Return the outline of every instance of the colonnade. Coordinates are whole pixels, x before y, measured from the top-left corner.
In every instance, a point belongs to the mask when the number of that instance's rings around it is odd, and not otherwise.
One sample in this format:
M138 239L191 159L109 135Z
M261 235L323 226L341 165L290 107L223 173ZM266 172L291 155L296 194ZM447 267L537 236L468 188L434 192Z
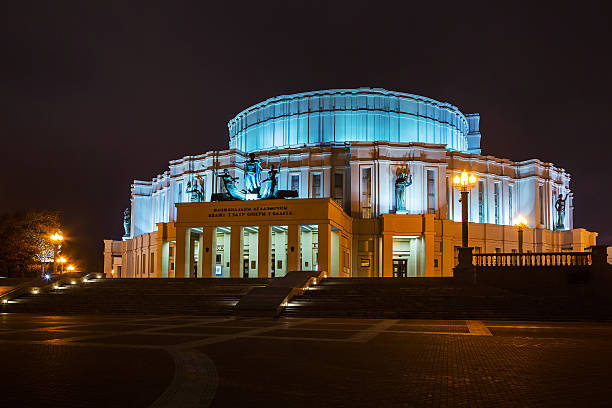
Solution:
M169 238L160 233L158 246L163 250L157 252L156 275L160 277L179 278L196 276L205 278L218 277L215 273L217 262L215 258L217 253L217 227L225 227L230 229L229 272L229 278L243 278L244 245L244 227L257 227L257 259L256 266L258 279L271 277L272 237L272 230L273 224L266 223L249 225L211 225L197 226L175 223L175 241L174 272L169 267ZM339 244L340 231L329 222L311 225L317 227L318 233L318 238L316 247L318 256L309 263L301 261L302 247L302 224L284 224L287 228L287 235L286 258L286 264L283 269L287 271L310 269L315 269L328 272L329 276L339 276L344 267L344 254L345 248ZM193 264L196 257L198 261L197 266ZM198 233L193 232L197 227Z

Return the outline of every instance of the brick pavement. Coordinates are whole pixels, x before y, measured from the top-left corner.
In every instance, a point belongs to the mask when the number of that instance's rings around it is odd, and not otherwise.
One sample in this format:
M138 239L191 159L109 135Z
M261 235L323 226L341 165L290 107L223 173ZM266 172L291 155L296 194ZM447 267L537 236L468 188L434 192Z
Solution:
M535 322L344 319L243 319L182 316L58 316L0 314L0 382L4 406L118 407L265 406L378 406L419 407L423 406L542 407L610 406L612 352L609 339L612 334L612 323L567 323Z

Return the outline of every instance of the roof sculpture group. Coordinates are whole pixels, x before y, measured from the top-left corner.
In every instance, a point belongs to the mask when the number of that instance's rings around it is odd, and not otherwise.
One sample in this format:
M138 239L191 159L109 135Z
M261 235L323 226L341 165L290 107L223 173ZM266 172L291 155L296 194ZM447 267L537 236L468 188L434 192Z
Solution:
M258 159L251 152L247 161L232 163L244 165L244 189L239 189L236 182L239 177L232 177L227 169L217 176L222 179L227 193L218 193L212 194L211 201L247 200L293 198L298 197L298 192L293 190L278 190L277 174L279 173L281 165L280 162L276 167L272 164L268 170L266 179L261 180L262 170L262 160Z

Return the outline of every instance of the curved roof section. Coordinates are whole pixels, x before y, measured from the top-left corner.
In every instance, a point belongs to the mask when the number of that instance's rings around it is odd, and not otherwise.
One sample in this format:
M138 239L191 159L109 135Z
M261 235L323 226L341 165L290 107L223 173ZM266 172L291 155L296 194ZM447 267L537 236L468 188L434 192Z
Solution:
M478 115L465 115L453 105L417 95L374 88L358 88L315 91L273 97L246 109L234 117L228 124L231 148L246 152L251 152L289 146L316 143L363 141L384 141L406 143L411 142L445 144L449 150L473 153L480 153L480 135L478 131Z

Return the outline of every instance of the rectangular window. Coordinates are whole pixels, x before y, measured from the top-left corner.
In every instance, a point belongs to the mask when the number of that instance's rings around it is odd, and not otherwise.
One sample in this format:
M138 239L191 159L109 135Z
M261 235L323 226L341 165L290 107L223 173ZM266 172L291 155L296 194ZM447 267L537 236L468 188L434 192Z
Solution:
M149 273L152 274L155 272L154 264L155 266L155 253L151 253L150 256L150 261L149 268L150 266Z
M484 181L480 180L478 182L478 205L479 223L484 223L485 221L485 217L484 196L485 185Z
M372 218L371 188L371 168L361 168L361 200L362 218Z
M509 219L509 223L512 224L514 215L513 210L513 193L514 187L513 185L509 185L508 194L508 209Z
M153 205L153 209L154 215L153 213L154 223L160 222L159 221L159 197L156 195L154 195L153 200L154 204Z
M290 190L298 192L298 198L300 194L300 175L298 174L291 174L290 177Z
M554 209L555 209L555 201L559 194L556 188L554 187L553 186L552 193L550 199L551 200L548 205L549 208ZM557 218L553 216L553 225L552 225L554 228L557 221L554 219Z
M321 186L322 188L321 178L321 174L314 174L312 177L312 198L318 198L322 197Z
M452 195L452 190L450 182L450 179L447 175L446 180L446 193L447 213L447 219L452 219L451 209L452 207L453 202Z
M334 176L333 199L335 201L341 206L343 206L343 198L344 193L343 189L344 185L344 178L342 173L335 173Z
M494 212L495 224L500 224L500 183L495 181L494 186Z
M539 206L539 212L540 224L544 224L544 196L544 186L539 184L538 188Z
M182 201L183 193L182 186L183 188L182 183L179 183L178 186L178 191L177 198L176 202L179 203L183 202Z
M426 170L427 186L427 213L435 213L436 207L436 200L435 177L435 170Z

